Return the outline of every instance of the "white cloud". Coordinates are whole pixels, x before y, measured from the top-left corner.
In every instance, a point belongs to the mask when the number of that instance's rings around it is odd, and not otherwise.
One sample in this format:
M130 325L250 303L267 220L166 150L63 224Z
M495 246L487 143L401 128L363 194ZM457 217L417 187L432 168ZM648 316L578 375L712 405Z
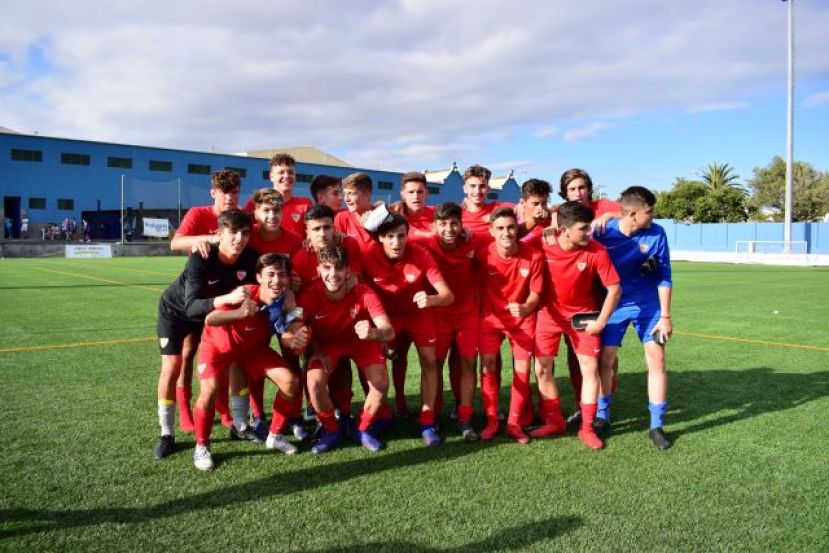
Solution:
M735 102L729 102L709 103L691 107L686 110L689 113L700 113L720 111L724 111L743 110L749 108L749 103L741 101L737 101Z
M805 99L803 103L805 107L812 108L824 106L829 104L829 91L826 91L814 94L809 96Z
M567 142L574 142L591 138L600 132L614 127L615 126L604 122L592 122L577 128L569 129L563 133L563 139Z
M603 122L561 132L579 122L610 120L620 126L626 117L650 111L740 104L757 93L776 88L785 69L785 11L773 2L701 0L692 4L639 0L594 2L568 5L566 12L553 2L522 0L507 5L496 0L476 2L474 9L460 0L401 0L378 3L366 1L268 4L249 0L231 5L217 0L143 3L140 10L128 3L79 0L69 3L34 0L6 5L0 25L0 104L4 105L3 126L53 135L196 149L212 146L227 151L313 143L360 165L396 169L478 161L495 144L521 130L534 129L537 137L560 135L566 140L581 140L610 127ZM818 78L829 71L824 34L829 25L829 6L818 3L798 7L798 79Z

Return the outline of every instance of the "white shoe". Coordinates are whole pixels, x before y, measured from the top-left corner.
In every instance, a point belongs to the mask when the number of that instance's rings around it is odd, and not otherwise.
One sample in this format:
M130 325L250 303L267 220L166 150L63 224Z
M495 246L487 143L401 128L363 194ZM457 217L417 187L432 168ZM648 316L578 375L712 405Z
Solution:
M269 433L264 446L268 449L275 449L290 456L298 452L298 448L286 440L285 437L280 434Z
M194 465L198 470L207 471L214 469L214 464L212 458L211 453L207 446L197 445L195 449L193 457L194 459Z

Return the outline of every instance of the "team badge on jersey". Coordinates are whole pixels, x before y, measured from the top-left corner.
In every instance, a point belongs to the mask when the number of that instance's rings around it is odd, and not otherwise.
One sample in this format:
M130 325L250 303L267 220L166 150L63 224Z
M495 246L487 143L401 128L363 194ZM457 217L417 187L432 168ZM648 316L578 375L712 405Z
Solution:
M529 268L523 267L519 269L519 272L523 278L526 278L529 274L530 271Z
M359 311L359 309L357 305L353 305L355 306L352 306L349 312L352 319L355 319Z
M300 218L301 217L299 213L293 213L291 216L292 220L296 223L299 222Z
M203 363L198 365L197 370L199 374L203 374L205 371L207 367L207 363Z
M482 221L487 222L485 223L490 223L491 219L491 217L489 214L482 216Z
M648 244L644 243L640 243L639 246L640 251L644 254L648 252L649 248L650 248Z
M476 253L472 250L470 250L470 251L466 253L466 255L469 259L473 259L475 254Z
M584 271L584 270L586 267L586 262L577 262L576 266L579 271Z
M247 271L237 271L236 274L238 280L241 281L244 279L247 273Z
M416 274L412 273L405 273L405 278L407 282L412 283L416 280Z
M169 338L159 338L159 342L160 346L162 349L166 347L169 342Z

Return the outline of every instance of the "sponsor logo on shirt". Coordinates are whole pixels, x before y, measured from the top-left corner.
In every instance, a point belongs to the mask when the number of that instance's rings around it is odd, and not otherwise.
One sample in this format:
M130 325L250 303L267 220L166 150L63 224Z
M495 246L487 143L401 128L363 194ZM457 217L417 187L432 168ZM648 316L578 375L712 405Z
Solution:
M238 280L241 281L244 279L247 273L247 271L237 271L236 274Z
M586 267L586 262L577 262L576 266L579 271L584 271L584 270Z

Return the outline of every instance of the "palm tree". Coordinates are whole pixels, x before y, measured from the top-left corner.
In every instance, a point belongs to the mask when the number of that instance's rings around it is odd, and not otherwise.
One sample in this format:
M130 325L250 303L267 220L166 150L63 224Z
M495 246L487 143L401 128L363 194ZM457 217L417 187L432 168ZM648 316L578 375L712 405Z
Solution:
M734 173L734 168L726 163L721 163L714 162L699 171L701 179L712 192L719 191L729 188L740 192L746 195L746 191L738 181L740 176Z

